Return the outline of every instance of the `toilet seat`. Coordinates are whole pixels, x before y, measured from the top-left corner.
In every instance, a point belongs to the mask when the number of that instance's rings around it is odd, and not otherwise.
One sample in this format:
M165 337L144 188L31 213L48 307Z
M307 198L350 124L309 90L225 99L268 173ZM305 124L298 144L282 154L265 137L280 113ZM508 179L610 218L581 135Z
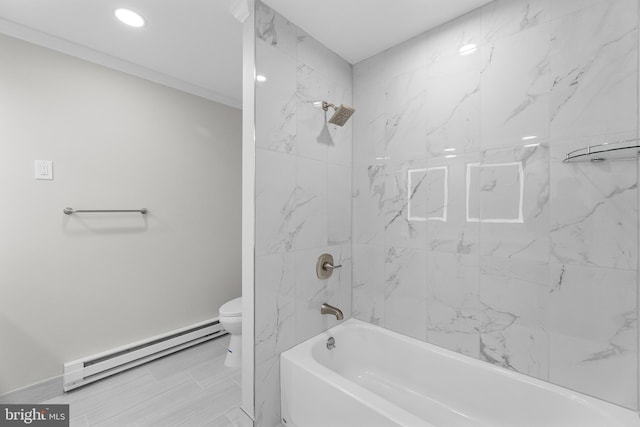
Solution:
M242 296L232 300L224 304L220 307L219 312L220 316L229 317L238 317L242 316Z

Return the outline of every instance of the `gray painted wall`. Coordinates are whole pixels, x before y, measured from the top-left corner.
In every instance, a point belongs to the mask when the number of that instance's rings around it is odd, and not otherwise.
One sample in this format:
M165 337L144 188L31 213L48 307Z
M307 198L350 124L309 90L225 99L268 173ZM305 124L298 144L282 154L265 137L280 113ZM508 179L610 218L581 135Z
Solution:
M241 201L241 111L5 36L0 36L0 175L0 343L0 394L62 374L62 363L216 316L220 305L241 293L240 239ZM80 209L149 208L149 215L129 214L63 215L65 205ZM34 162L37 158L54 161L54 181L34 180Z

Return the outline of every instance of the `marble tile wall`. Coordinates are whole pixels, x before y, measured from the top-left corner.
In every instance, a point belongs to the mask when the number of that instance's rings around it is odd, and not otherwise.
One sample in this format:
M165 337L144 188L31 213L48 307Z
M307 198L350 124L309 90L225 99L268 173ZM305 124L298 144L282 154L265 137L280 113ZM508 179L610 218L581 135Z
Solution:
M637 408L638 350L637 302L638 262L638 161L563 164L564 153L586 145L638 137L638 2L634 0L499 0L353 66L354 101L357 112L353 120L353 316L492 363L632 408ZM472 42L478 49L467 55L458 55L458 48Z
M320 304L327 302L342 309L346 318L351 314L351 274L352 122L340 128L327 123L330 113L314 107L313 102L325 100L331 103L352 105L352 66L265 5L257 1L256 8L256 74L267 78L264 82L256 81L256 119L255 330L255 426L271 427L280 424L279 354L283 351L333 326L337 320L320 314ZM315 266L318 256L327 252L333 255L336 263L344 265L329 280L320 280L316 277Z

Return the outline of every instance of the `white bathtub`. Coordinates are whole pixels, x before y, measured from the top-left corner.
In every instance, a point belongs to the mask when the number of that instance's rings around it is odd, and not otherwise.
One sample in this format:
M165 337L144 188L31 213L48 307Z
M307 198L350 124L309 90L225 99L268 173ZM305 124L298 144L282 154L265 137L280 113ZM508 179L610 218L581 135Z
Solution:
M534 427L599 427L640 426L640 421L636 412L450 351L351 318L343 323L283 353L281 359L282 423L288 427L328 427L423 426L446 427L475 426L497 427L501 426ZM335 338L335 349L328 350L325 343L330 336Z

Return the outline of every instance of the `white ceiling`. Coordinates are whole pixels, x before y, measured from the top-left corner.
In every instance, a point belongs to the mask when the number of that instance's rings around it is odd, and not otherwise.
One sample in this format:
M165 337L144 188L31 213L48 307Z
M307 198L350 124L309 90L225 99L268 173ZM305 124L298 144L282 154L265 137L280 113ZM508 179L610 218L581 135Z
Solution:
M230 13L231 8L244 0L153 0L0 0L0 32L55 49L236 107L241 105L242 34L241 25ZM273 8L350 62L355 63L486 3L492 0L264 0ZM140 12L149 22L144 29L131 29L114 20L113 11L121 6Z
M170 85L236 107L241 106L242 66L242 37L241 24L230 14L229 9L235 0L5 0L0 0L0 17L6 21L0 24L0 31L8 27L4 32L41 44L41 40L49 43L49 47L82 57L93 57L96 51L109 55L101 57L102 63ZM113 11L122 6L139 12L146 18L148 25L141 29L127 27L115 19ZM27 30L33 29L55 37L45 40ZM63 41L70 41L85 48L72 48ZM11 25L15 23L28 28Z
M492 1L492 0L327 0L318 1L305 0L262 0L268 5L307 32L313 37L337 53L343 58L354 64L437 26Z

